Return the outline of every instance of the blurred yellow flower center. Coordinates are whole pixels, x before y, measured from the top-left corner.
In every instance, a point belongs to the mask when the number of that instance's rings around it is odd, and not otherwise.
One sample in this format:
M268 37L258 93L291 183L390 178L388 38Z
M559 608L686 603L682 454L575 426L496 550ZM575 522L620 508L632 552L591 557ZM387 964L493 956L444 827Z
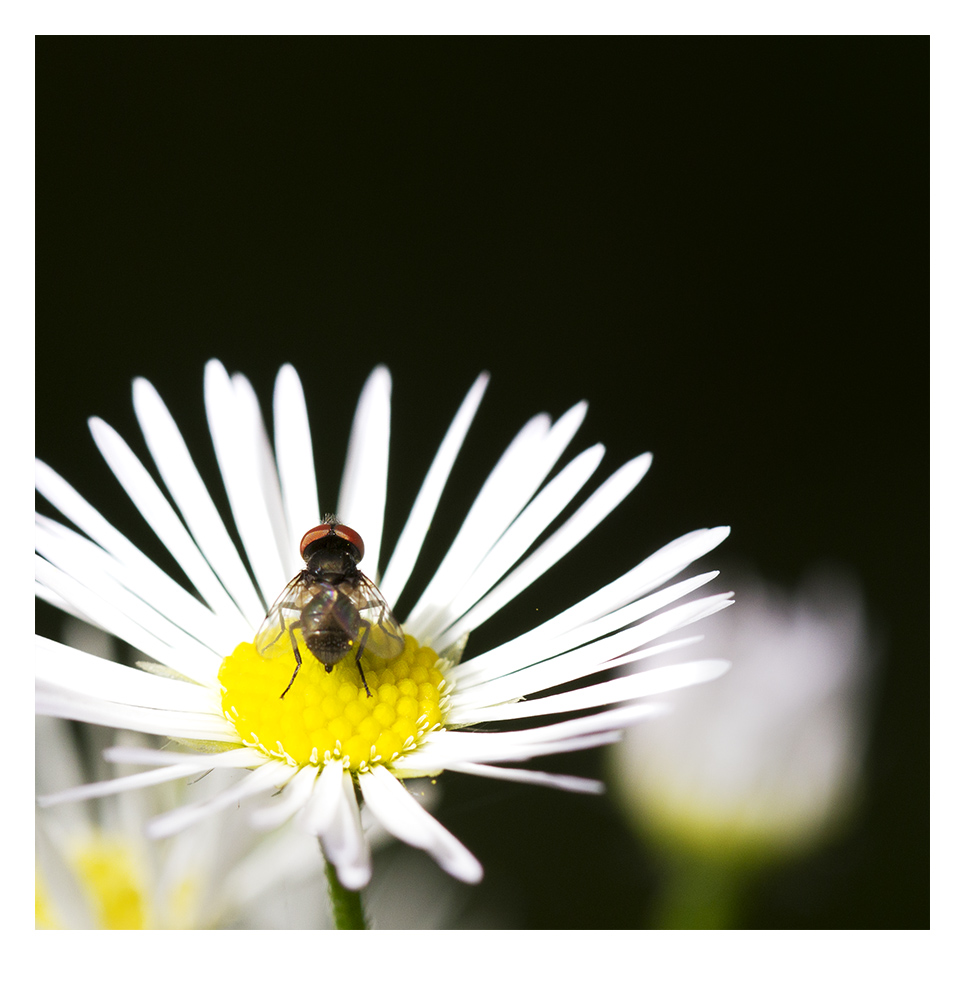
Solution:
M164 878L165 892L160 896L152 872L152 866L140 843L120 835L94 831L69 844L65 857L68 867L87 904L90 927L94 929L146 929L195 927L198 892L197 881L186 873L178 880ZM61 912L50 889L49 880L39 867L35 871L35 926L39 929L62 929L75 926L77 914ZM63 882L64 876L58 872L57 879Z
M149 896L144 863L138 852L124 839L97 834L78 840L68 851L67 860L87 901L92 927L100 929L143 929L149 926ZM39 929L56 929L68 926L54 903L43 875L38 869L35 873L35 926Z
M387 763L416 746L424 734L442 724L445 705L443 663L432 649L407 636L404 651L394 659L384 660L365 651L361 659L371 697L366 694L353 652L335 665L330 674L299 640L302 664L290 690L281 698L297 666L292 652L263 659L251 643L241 643L223 663L219 672L223 712L236 728L243 742L298 765L323 763L326 758L342 759L353 772L376 763Z
M75 853L74 863L95 909L98 926L107 929L144 929L148 922L144 875L142 868L130 847L122 841L105 837L94 837Z

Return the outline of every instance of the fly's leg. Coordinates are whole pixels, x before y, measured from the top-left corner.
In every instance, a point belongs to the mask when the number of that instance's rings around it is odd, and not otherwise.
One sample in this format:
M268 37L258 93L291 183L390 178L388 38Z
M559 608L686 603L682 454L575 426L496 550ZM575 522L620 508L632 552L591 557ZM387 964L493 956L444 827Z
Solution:
M302 663L300 654L294 632L294 623L290 623L286 626L289 634L294 655L296 662L296 667L287 687L281 694L280 698L283 699L293 684Z
M277 610L279 628L278 632L263 648L259 648L259 652L265 652L271 648L280 638L282 634L286 631L286 624L283 612L286 610L296 611L300 611L297 605L288 602L277 604L274 610Z
M366 620L359 634L358 643L358 647L355 659L367 696L372 698L372 696L367 684L361 662L361 658L371 626Z

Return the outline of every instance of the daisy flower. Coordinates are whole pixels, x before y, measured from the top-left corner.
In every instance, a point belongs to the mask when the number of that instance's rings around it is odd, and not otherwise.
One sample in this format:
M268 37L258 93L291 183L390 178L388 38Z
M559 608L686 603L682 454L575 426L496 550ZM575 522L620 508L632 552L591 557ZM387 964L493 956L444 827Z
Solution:
M626 727L660 711L648 697L716 677L727 668L722 660L699 660L647 670L651 655L686 643L666 635L727 605L730 594L680 601L717 574L713 572L663 586L727 537L727 527L694 531L665 546L606 586L536 627L490 650L474 650L467 637L570 551L638 484L651 463L647 453L626 463L595 489L555 530L551 529L597 469L604 447L589 447L552 474L583 420L587 404L580 402L555 422L542 413L524 424L484 482L451 546L420 597L408 604L403 593L489 378L481 374L469 391L436 452L391 557L383 559L383 519L387 500L391 379L381 365L367 379L355 414L335 511L365 543L359 569L378 586L405 634L395 648L364 643L362 618L357 643L339 663L323 665L306 647L304 622L268 653L253 644L270 606L301 569L299 541L332 508L329 489L320 507L307 408L301 383L291 365L279 370L273 401L274 450L252 384L212 360L205 368L204 399L213 445L242 553L238 550L167 408L147 380L134 380L135 414L166 493L127 443L100 418L89 420L95 442L119 482L182 569L189 588L168 576L42 460L36 463L36 490L79 530L37 514L37 594L138 649L137 670L43 638L37 638L37 713L166 737L181 749L113 748L110 760L149 769L45 796L44 805L116 793L226 769L242 774L228 788L151 818L149 836L168 837L245 799L262 800L250 818L256 828L273 829L290 820L316 838L342 886L354 891L368 884L372 867L363 811L398 839L428 852L446 872L468 883L482 878L481 863L406 790L405 779L451 771L582 792L601 792L600 782L514 766L539 757L612 743ZM634 673L602 680L597 675L632 662Z

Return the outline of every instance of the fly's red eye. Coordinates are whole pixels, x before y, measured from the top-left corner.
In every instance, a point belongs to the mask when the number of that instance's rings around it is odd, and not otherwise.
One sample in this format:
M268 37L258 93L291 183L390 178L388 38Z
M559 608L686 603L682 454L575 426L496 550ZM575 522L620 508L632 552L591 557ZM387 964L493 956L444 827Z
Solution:
M325 523L309 530L303 537L300 544L300 555L304 558L305 552L308 546L330 534L333 529L332 525Z
M354 530L342 524L334 525L330 528L339 537L347 541L357 549L359 554L359 561L364 555L364 544L360 535Z
M332 534L354 546L358 552L359 561L364 554L364 544L358 532L342 524L324 523L309 530L303 537L300 544L300 554L304 560L306 552L310 546Z

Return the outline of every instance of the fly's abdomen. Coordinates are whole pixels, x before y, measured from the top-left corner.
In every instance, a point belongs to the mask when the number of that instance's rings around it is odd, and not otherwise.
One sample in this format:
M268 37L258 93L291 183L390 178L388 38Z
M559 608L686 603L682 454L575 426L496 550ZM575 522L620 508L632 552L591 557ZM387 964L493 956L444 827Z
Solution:
M330 671L335 664L350 652L354 645L352 637L341 627L325 627L312 631L305 636L306 645L312 654Z

